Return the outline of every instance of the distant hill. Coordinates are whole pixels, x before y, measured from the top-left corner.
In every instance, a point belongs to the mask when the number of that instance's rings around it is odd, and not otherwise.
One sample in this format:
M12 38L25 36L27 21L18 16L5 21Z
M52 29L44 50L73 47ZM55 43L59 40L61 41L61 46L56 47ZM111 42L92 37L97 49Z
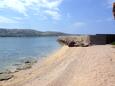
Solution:
M0 37L31 37L44 36L61 36L70 35L65 33L59 32L48 31L44 32L35 30L29 29L0 29Z

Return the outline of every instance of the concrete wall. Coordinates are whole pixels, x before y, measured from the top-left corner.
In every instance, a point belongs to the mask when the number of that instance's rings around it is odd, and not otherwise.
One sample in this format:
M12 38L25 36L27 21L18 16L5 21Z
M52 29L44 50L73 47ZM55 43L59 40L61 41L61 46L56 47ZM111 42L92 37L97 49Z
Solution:
M102 44L106 44L106 36L102 36L94 35L95 36L90 36L90 43L93 44L99 45Z
M114 42L115 42L115 35L110 35L112 34L106 36L106 43L108 44Z
M109 44L115 41L115 34L98 34L96 35L90 35L90 40L91 44L103 45L104 44Z

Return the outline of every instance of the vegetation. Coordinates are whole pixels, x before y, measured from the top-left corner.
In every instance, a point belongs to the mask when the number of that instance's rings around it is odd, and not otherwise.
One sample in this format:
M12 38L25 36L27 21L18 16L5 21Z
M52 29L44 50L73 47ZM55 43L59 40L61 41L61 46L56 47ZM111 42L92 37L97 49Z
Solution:
M115 42L110 43L113 45L115 45Z

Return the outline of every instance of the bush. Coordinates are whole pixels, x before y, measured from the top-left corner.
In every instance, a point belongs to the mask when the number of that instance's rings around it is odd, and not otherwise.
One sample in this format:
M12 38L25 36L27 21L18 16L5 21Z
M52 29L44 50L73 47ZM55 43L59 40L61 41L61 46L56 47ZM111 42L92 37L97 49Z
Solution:
M115 45L115 42L110 43L113 45Z

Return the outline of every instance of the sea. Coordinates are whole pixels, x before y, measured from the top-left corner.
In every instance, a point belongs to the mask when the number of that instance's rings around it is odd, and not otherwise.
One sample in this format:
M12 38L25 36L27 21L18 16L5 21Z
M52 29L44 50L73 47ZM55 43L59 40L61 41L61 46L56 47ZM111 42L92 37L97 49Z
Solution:
M54 52L60 48L61 47L57 41L57 38L59 37L0 37L0 70L5 70L13 67L13 63L14 64L20 63L20 61L26 58L31 58L39 60L39 59L44 58L45 58L50 54Z

